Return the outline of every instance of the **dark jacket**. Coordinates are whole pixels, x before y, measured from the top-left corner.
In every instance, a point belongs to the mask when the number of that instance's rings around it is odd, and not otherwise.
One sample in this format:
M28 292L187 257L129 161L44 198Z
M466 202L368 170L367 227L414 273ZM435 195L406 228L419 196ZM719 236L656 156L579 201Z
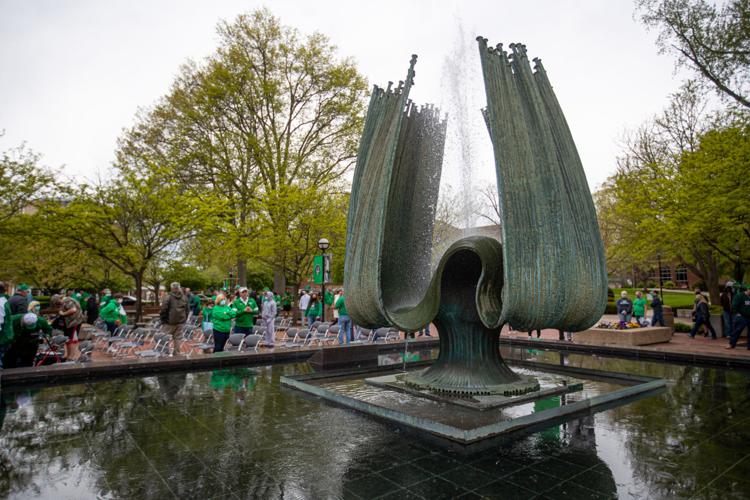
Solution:
M17 293L8 299L8 303L11 310L11 314L15 315L18 314L23 314L27 312L28 304L28 298Z
M748 319L750 319L750 298L743 292L736 294L733 300L732 307L734 313L739 314Z
M661 313L663 309L663 305L659 296L658 295L654 295L651 304L651 308L654 313Z
M696 320L701 319L707 320L710 316L709 308L707 302L703 301L699 301L696 306L696 311L695 318Z
M93 325L97 318L99 314L99 310L98 303L95 297L93 295L88 297L86 303L87 323L91 324Z
M164 299L161 306L160 317L162 323L173 325L181 324L186 322L188 314L188 304L187 297L180 291L171 291Z
M622 313L631 314L633 309L633 305L629 298L621 298L616 302L617 314Z

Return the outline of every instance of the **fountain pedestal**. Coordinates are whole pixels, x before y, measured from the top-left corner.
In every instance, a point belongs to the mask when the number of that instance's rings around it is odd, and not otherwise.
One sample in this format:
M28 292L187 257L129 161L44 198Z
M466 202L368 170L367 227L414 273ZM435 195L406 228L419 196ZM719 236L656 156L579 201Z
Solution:
M518 375L505 364L499 352L499 328L488 328L481 322L476 303L477 287L482 274L482 262L477 253L467 248L451 254L444 264L440 286L441 301L437 316L433 321L439 333L440 354L435 363L423 371L410 373L404 377L404 382L417 388L457 394L495 394L507 396L523 394L540 389L535 379Z

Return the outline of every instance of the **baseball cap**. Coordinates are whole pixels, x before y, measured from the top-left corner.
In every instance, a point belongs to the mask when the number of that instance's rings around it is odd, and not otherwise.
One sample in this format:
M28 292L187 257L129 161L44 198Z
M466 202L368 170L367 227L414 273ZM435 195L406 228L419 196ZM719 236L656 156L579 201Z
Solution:
M38 319L36 314L32 313L26 313L22 318L21 322L23 326L32 326L36 325Z

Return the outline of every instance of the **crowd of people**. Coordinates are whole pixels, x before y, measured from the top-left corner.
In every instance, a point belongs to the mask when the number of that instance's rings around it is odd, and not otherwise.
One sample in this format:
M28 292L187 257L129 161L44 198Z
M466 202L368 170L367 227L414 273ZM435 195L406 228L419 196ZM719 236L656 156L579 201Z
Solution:
M0 282L0 369L34 366L41 340L56 331L65 337L63 360L76 360L80 328L84 324L94 325L98 320L110 334L114 334L118 328L128 323L128 316L123 304L124 296L105 288L98 295L81 290L69 290L51 297L46 317L42 314L40 301L34 300L29 285L19 284L11 297L6 294L4 284ZM180 353L181 331L188 319L197 321L205 331L213 332L215 352L221 352L231 333L250 334L255 325L265 326L264 347L274 347L275 320L278 315L291 317L294 299L288 290L282 296L267 289L259 291L237 286L233 293L227 289L211 290L205 295L197 294L175 282L161 300L159 317L161 331L172 336L173 352ZM304 326L322 319L324 306L330 322L336 322L341 326L339 340L344 345L352 340L352 325L346 309L344 292L341 288L334 293L326 292L322 301L316 292L301 291L299 304Z
M268 348L275 348L275 321L277 316L292 316L293 296L288 290L282 295L276 294L267 288L259 292L245 287L237 286L232 294L228 289L209 291L207 295L202 297L187 289L183 290L178 283L172 283L169 294L162 302L160 317L163 331L177 337L174 333L191 317L196 318L203 330L213 332L214 352L221 352L231 333L251 334L254 326L263 326L265 333L264 341L261 345ZM303 326L309 326L323 318L324 306L332 323L338 323L341 327L338 341L342 344L348 344L352 339L352 325L346 309L344 290L339 288L336 293L326 292L322 301L315 292L302 291L298 302ZM174 352L180 352L179 343L174 343Z
M729 339L728 349L734 349L742 332L750 323L750 286L735 286L730 282L722 291L720 295L722 326ZM664 326L663 303L658 291L654 290L635 291L636 298L631 301L627 291L622 290L620 298L616 303L616 307L619 320L623 323L629 323L633 321L641 326ZM698 287L694 291L694 301L691 315L693 324L689 335L692 339L701 331L705 330L705 335L715 340L719 337L711 321L710 305L707 296ZM652 316L650 321L646 319L649 306L652 311ZM747 348L750 349L750 341Z
M24 283L17 286L12 296L7 296L5 285L0 282L0 369L33 366L40 342L54 331L65 337L64 359L76 359L80 327L86 323L93 325L98 320L112 334L129 320L123 304L124 296L105 288L98 295L80 290L71 290L51 296L45 318L39 301L32 296L30 287ZM181 331L187 321L192 320L201 325L204 332L213 331L214 352L221 352L231 333L251 334L254 326L265 326L265 337L261 345L271 348L275 347L275 321L278 316L291 317L295 300L291 292L287 291L282 295L267 289L260 291L238 286L233 289L209 290L204 296L173 282L169 291L162 297L159 317L162 332L172 335L174 353L181 353ZM297 304L302 328L309 327L325 318L328 322L339 325L339 344L348 344L353 340L354 328L346 306L346 297L343 289L327 290L322 294L311 290L300 290ZM657 290L635 291L635 298L631 300L627 291L622 291L615 305L621 323L635 323L641 326L665 326L663 302ZM735 348L742 332L750 323L750 287L738 288L727 286L721 293L723 331L729 334L729 348ZM694 322L689 336L693 338L704 328L716 340L717 334L710 320L709 301L701 289L696 289L692 314ZM414 334L430 336L430 325L426 325Z

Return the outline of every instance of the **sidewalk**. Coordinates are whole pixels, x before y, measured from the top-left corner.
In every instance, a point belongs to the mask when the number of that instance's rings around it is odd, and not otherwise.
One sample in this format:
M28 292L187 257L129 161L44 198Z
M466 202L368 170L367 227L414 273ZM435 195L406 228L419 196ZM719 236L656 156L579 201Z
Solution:
M691 339L687 333L675 332L670 342L640 346L623 347L609 346L576 345L574 332L572 342L559 341L559 331L550 329L542 330L541 338L537 339L535 331L530 341L527 332L510 332L508 328L504 327L501 333L501 339L512 342L529 342L538 343L539 347L552 349L569 348L576 350L591 352L604 352L615 355L619 352L626 356L652 353L654 357L669 359L671 353L675 358L692 360L723 364L721 360L750 366L750 352L747 348L748 343L745 337L741 338L735 349L725 349L729 342L726 337L713 340L709 337L697 336ZM610 322L617 321L617 317L613 315L605 315L601 320ZM678 318L674 318L678 322L683 322Z

